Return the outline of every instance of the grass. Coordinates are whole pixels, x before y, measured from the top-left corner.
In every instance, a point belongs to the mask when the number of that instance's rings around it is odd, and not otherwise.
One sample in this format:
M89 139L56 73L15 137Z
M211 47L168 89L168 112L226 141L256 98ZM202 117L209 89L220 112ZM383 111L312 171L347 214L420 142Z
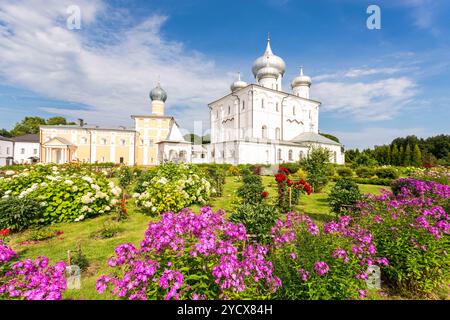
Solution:
M10 245L23 257L35 258L39 256L47 256L52 263L63 260L67 262L67 254L68 250L75 252L79 243L83 252L91 264L82 275L81 286L80 290L65 290L63 297L67 299L115 299L109 294L98 294L95 288L96 281L99 276L110 271L106 264L108 259L114 252L114 248L121 243L131 243L138 245L143 238L148 222L157 220L157 217L151 217L143 214L135 209L134 201L130 200L127 205L128 219L120 223L120 230L115 237L104 239L93 239L92 235L100 230L104 224L111 222L113 215L97 217L77 223L62 223L51 226L52 230L60 230L64 233L51 239L33 244L20 244L29 238L31 230L13 236ZM331 182L322 192L308 196L302 196L297 210L307 214L320 223L334 218L329 211L326 200L328 192L332 186ZM227 212L232 211L235 191L240 185L238 177L227 177L222 197L213 199L210 204L214 210L223 209ZM264 176L263 182L269 194L269 201L274 201L276 197L276 184L273 178ZM359 185L362 192L378 193L380 186L368 185ZM192 205L191 209L198 212L200 205Z

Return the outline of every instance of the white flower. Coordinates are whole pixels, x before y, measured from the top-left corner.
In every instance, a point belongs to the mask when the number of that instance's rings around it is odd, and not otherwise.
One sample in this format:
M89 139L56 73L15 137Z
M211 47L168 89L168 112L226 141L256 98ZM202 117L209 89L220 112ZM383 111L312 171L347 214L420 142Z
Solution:
M112 205L116 205L118 202L118 200L116 199L112 199L111 202Z
M91 184L91 188L92 188L97 191L101 190L100 189L100 187L96 184Z
M40 202L40 206L42 207L46 207L48 205L47 202L43 201L44 202Z
M92 183L94 182L92 178L87 176L83 176L85 177L82 177L82 179L90 183L90 184L94 184Z
M13 190L7 190L5 193L5 195L9 195L12 191Z
M5 172L5 175L13 175L17 172L10 170L9 170Z
M71 180L68 179L63 182L69 185L73 185L75 183Z
M110 206L106 206L105 209L105 211L110 211L111 210Z

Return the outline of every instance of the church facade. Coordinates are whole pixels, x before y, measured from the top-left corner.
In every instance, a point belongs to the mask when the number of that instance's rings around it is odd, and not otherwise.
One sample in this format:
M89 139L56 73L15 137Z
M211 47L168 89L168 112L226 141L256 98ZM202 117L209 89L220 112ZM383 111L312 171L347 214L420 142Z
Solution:
M297 161L307 156L309 151L315 147L327 148L330 152L330 162L341 164L345 161L342 145L319 134L319 110L321 103L310 98L311 77L305 76L301 67L299 75L291 81L291 91L285 91L282 87L282 81L285 71L285 62L273 53L268 39L266 49L263 55L255 60L252 69L256 84L248 84L239 78L231 86L231 93L209 104L211 129L211 143L208 147L211 162L241 164L250 163L257 164L272 164Z
M152 114L146 115L133 115L134 127L101 127L84 124L82 120L76 125L41 126L39 135L41 150L41 162L48 163L85 162L90 163L112 162L130 165L155 165L168 161L202 163L259 164L277 164L285 162L295 162L307 156L312 148L321 147L330 150L330 162L344 164L344 154L342 145L319 134L319 110L321 103L310 98L311 77L304 75L302 67L298 76L291 81L291 88L289 92L282 89L282 82L285 71L285 62L273 53L268 38L266 49L263 55L255 60L252 67L255 83L249 84L239 78L231 85L229 94L208 104L210 115L210 130L211 140L209 144L194 145L184 139L179 126L174 117L165 115L165 102L168 96L159 83L150 93Z

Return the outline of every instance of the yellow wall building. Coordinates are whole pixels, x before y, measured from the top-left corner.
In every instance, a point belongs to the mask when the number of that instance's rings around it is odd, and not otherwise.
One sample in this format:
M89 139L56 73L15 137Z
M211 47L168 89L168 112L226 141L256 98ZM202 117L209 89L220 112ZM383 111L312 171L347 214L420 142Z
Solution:
M132 116L135 122L135 128L116 127L106 128L84 124L82 120L78 125L40 126L41 162L62 164L72 162L95 163L111 162L129 165L154 165L167 161L176 161L191 162L191 143L184 140L178 125L173 117L163 115L167 95L159 84L149 93L152 101L152 115L142 115Z

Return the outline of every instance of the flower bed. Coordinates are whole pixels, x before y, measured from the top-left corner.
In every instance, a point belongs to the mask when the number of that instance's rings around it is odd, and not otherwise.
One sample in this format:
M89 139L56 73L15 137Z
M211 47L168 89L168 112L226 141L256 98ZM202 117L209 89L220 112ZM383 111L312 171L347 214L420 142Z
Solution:
M113 206L116 204L121 194L121 189L108 180L101 174L92 173L88 170L76 170L66 166L61 167L42 165L37 165L18 173L15 172L0 178L0 198L5 199L12 197L20 199L27 198L37 201L43 210L42 214L34 219L36 224L46 224L65 221L79 221L100 214L111 211Z
M385 190L381 196L369 195L357 205L360 215L360 223L365 225L373 232L375 242L380 253L389 259L390 265L386 268L385 273L391 285L402 294L409 296L427 296L446 283L450 277L450 239L449 235L450 225L450 217L448 213L450 206L450 186L408 178L410 179L398 179L392 186L393 192Z
M283 285L278 291L277 297L283 299L351 299L364 298L366 291L367 268L375 263L379 265L388 265L387 258L378 257L371 232L357 225L352 225L350 216L340 217L337 222L330 222L321 227L317 226L308 216L292 213L287 213L284 221L278 220L272 230L274 238L275 248L270 257L274 264L276 275L281 278Z
M213 213L209 207L203 207L198 215L185 209L176 214L169 212L162 215L160 222L150 223L139 249L131 244L123 244L116 247L114 256L109 259L108 264L115 272L100 277L97 282L97 290L102 293L107 289L120 298L129 299L211 299L266 298L280 285L279 279L274 277L271 263L265 257L268 248L257 244L248 244L245 229L242 224L234 224L225 220L222 211Z
M66 282L64 277L65 267L64 262L59 262L52 266L48 262L48 258L44 257L39 257L35 260L27 259L18 262L18 254L0 240L0 299L35 300L60 300L62 292L66 287Z
M156 167L148 173L141 177L135 190L137 191L133 196L136 200L136 205L149 212L157 214L167 211L178 211L194 203L202 204L206 204L214 190L212 189L209 181L204 177L196 166L187 164L178 164L168 163Z

